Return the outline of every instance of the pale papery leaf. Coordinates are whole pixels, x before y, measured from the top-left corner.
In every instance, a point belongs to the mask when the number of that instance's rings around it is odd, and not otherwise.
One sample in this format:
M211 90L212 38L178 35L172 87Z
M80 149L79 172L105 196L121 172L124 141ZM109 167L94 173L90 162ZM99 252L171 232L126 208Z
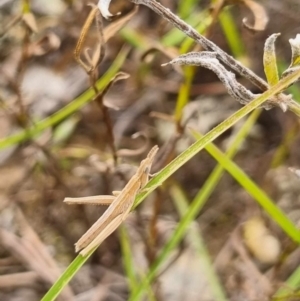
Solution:
M39 39L33 43L29 45L29 47L28 51L30 55L39 56L41 56L53 51L57 50L60 46L61 42L60 38L56 34L52 32L48 32L43 36Z
M28 13L23 14L22 18L24 22L28 27L31 31L35 33L38 32L37 24L36 21L35 16L31 13L30 12Z
M250 25L248 22L247 18L243 18L243 23L245 27L252 31L264 31L269 20L268 16L263 6L260 4L252 0L244 0L245 5L251 10L254 16L254 25Z
M105 28L103 31L104 41L106 42L112 37L121 29L122 29L127 22L131 20L133 16L137 13L138 9L138 7L139 6L135 5L133 10L129 13L124 16L120 17L119 19L105 27Z
M104 18L108 19L113 16L114 16L114 15L110 13L109 8L109 7L111 0L99 0L98 4L97 5L101 13ZM119 15L121 13L119 12L115 15Z
M118 81L120 80L127 79L130 75L124 72L118 72L110 81L103 91L96 96L95 101L101 105L103 104L107 107L115 110L119 110L119 108L114 105L110 103L106 102L104 98L107 93L112 85Z

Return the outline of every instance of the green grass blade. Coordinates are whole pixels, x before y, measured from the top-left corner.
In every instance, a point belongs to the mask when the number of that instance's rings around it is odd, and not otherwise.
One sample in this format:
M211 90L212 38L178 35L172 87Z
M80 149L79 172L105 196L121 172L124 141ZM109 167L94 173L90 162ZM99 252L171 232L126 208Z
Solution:
M297 71L281 80L275 85L238 111L216 127L208 133L202 138L197 141L164 168L154 177L148 183L144 192L140 193L135 200L135 206L141 202L149 194L159 186L173 174L177 170L188 161L208 144L229 128L239 120L245 116L273 95L274 95L283 90L296 80L300 75L300 71ZM92 250L87 257L83 257L79 254L44 297L41 301L51 301L55 299L66 284L73 278L76 273L92 253ZM138 289L132 296L130 300L138 300L141 294L148 285L143 282ZM148 275L146 281L153 279L158 268L155 265L152 273ZM161 257L166 255L160 254L157 260ZM182 237L182 232L177 234ZM166 251L168 255L169 251L167 247ZM170 244L170 250L173 248Z
M83 265L86 262L93 252L89 252L88 256L84 257L80 255L77 256L55 283L41 300L42 301L52 301L56 299L59 294L63 289L69 282L80 269Z
M203 186L190 205L188 210L186 214L181 218L180 222L174 232L171 239L167 243L162 250L159 256L151 267L147 277L142 284L143 285L148 286L153 279L158 270L161 265L165 260L172 249L180 242L184 235L187 229L190 224L199 213L199 212L203 207L206 201L214 190L217 183L220 179L223 173L223 167L219 165L214 170L209 177ZM228 156L234 156L240 144L255 122L259 115L260 110L255 110L247 120L237 135L234 142L228 151ZM135 293L137 297L133 297L133 300L138 300L138 294L142 293L141 289L138 289Z
M262 104L268 99L274 95L277 94L285 89L298 78L300 77L300 69L294 73L289 75L280 81L275 85L239 110L224 121L218 125L204 136L193 144L165 167L154 177L149 181L145 188L144 192L140 193L137 197L135 201L135 206L142 202L143 199L159 186L182 166L207 145L232 126L244 117L253 110Z
M244 43L242 42L241 37L239 33L235 23L231 15L229 7L222 10L222 11L219 15L219 19L221 27L226 38L226 40L229 46L234 57L238 58L242 57L245 53Z
M216 274L208 252L205 245L201 235L198 228L190 227L188 234L188 238L193 247L199 255L201 259L201 267L210 287L210 291L213 297L213 300L220 301L227 301L225 293L222 287ZM170 194L173 199L174 205L182 218L187 212L189 208L187 199L180 187L176 185L172 185L170 189Z
M176 28L173 28L160 39L160 43L167 47L177 45L181 43L185 40L188 39L192 40L194 42L191 38L187 37L183 32ZM206 13L201 12L199 13L195 13L188 16L185 20L185 21L193 27L196 27L198 23L199 25L200 20L203 20L203 15L205 14L206 16Z
M177 122L178 124L181 120L184 108L189 101L190 97L190 91L196 68L193 66L184 66L184 81L181 85L179 90L177 99L176 104L174 116L176 124Z
M298 267L288 279L285 283L285 285L277 291L274 295L272 299L273 301L290 300L296 300L296 299L293 293L296 290L298 290L298 299L299 297L300 277L300 267Z
M46 129L58 123L78 110L93 99L94 93L92 87L85 92L77 98L57 112L50 116L38 122L33 126L16 134L0 139L0 150L5 148L25 141L33 138ZM105 74L98 80L96 84L97 88L101 91L106 87L112 78L119 70L122 66L129 51L129 48L124 48L119 54Z
M194 76L197 70L195 66L183 66L184 74L184 81L180 86L175 108L174 117L176 124L180 124L184 108L189 101L190 97L190 92ZM212 23L212 17L205 12L203 15L204 22L201 22L196 28L197 32L204 33L208 26ZM180 50L180 53L185 53L189 51L194 42L195 41L189 38L182 43Z
M279 209L263 190L252 181L245 172L240 169L234 162L229 159L214 145L210 144L205 147L211 156L216 159L244 189L250 194L265 211L282 229L292 239L296 242L300 244L300 232L297 228L291 221L283 212L281 209ZM198 139L203 136L193 130L193 135Z
M206 29L210 26L213 20L208 10L206 10L201 12L201 16L200 14L198 20L202 20L200 22L198 21L194 26L197 32L202 33L204 33ZM186 36L180 47L180 54L183 54L188 52L195 43L196 42L192 39Z
M300 70L294 73L281 80L275 85L231 116L193 144L186 150L164 168L153 178L149 182L146 186L145 192L140 193L135 200L135 206L141 202L149 194L159 186L177 170L207 145L227 129L229 128L239 120L245 116L273 95L274 95L282 91L297 79L300 75ZM173 248L176 244L176 241L179 241L185 233L184 229L188 224L187 225L183 224L181 230L177 228L173 236L173 241L167 244L157 258L148 274L146 279L141 284L137 291L134 292L128 300L133 301L139 300L145 289L154 278L159 268L160 264ZM194 211L189 212L190 216L187 216L187 220L191 218L192 220Z
M123 265L128 279L129 287L131 291L136 289L137 288L139 284L138 280L136 276L136 271L135 271L131 253L129 237L125 226L121 225L120 229L119 227L121 249L122 255Z
M195 6L201 2L198 0L181 0L178 5L178 15L182 18L184 19L185 18L192 14Z

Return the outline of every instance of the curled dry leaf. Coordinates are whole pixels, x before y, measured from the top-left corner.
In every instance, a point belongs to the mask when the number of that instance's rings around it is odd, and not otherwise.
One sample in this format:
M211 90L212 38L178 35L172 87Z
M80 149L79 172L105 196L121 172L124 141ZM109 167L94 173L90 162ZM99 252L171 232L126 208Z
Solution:
M138 6L136 4L131 12L115 21L110 24L106 27L105 28L103 32L104 37L104 41L106 42L113 36L121 29L122 29L127 22L131 20L132 17L136 14L138 10Z
M104 57L105 47L104 48L105 43L119 31L136 13L138 9L138 6L135 6L133 10L128 14L116 21L111 24L104 29L103 30L102 18L99 12L98 7L91 5L92 9L83 27L74 52L74 56L76 60L85 70L88 74L92 73L101 62ZM95 19L97 27L98 33L98 40L94 49L84 48L84 45L90 29ZM81 59L81 53L83 53L84 60Z
M144 52L143 53L141 56L141 60L144 61L146 60L147 56L158 51L164 54L165 54L165 56L172 60L172 59L176 58L179 54L177 50L175 48L167 47L163 47L160 45L155 45L155 46L150 48Z
M244 4L251 10L254 16L255 22L254 20L254 25L250 25L248 22L247 18L243 18L243 23L246 28L252 31L264 31L269 20L268 16L263 6L260 4L252 0L243 0Z
M157 44L156 45L148 49L142 53L141 58L142 61L146 61L148 57L156 52L160 52L162 53L168 58L172 60L179 56L179 54L177 50L173 47L162 47L161 45ZM175 65L173 65L175 70L180 74L183 75L183 72L181 68L179 68Z
M265 29L267 24L269 20L268 16L263 6L256 1L250 0L227 0L226 3L229 4L241 4L246 6L250 9L254 16L254 24L252 25L249 24L247 18L243 18L243 25L249 30L253 32L266 30Z
M59 37L55 34L51 32L48 32L48 33L32 44L31 44L29 49L29 53L34 56L41 56L53 51L57 50L60 46L61 45L61 41Z
M97 66L101 61L104 56L104 48L103 27L100 14L99 16L99 11L97 7L93 7L87 18L83 26L77 43L75 48L74 55L75 60L83 67L88 74L94 71ZM88 32L94 20L96 20L99 36L95 49L90 55L89 50L84 49L84 56L86 61L81 60L81 56L82 50L88 34Z
M145 141L144 141L143 145L139 148L134 150L132 149L121 149L117 151L117 155L120 156L127 156L125 157L131 156L135 156L140 155L145 152L148 147L149 143L149 137L143 132L137 132L131 136L131 138L136 139L140 137L143 137Z
M110 88L113 84L120 80L127 79L130 75L126 73L122 72L118 72L111 80L104 90L95 97L95 100L100 106L101 107L103 103L106 107L116 110L119 110L119 108L108 102L104 100L104 96L106 95Z
M114 15L110 13L109 8L109 7L111 0L99 0L97 5L101 13L104 18L108 19L114 16ZM115 15L119 15L121 13L119 12Z

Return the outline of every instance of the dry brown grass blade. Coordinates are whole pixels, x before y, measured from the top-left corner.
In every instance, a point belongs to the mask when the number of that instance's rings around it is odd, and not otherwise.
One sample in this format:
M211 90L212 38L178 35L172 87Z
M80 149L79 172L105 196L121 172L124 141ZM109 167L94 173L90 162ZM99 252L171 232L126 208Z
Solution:
M20 14L12 18L10 22L7 25L0 29L0 37L2 37L12 28L18 23L22 20L22 15Z
M99 10L96 6L92 6L92 9L83 27L75 49L74 54L76 60L85 70L89 74L93 72L103 59L104 55L104 44L112 37L136 14L138 10L138 6L135 6L133 10L128 14L107 26L104 30L103 28L102 21L102 17L99 12ZM96 46L90 54L90 49L84 49L84 44L88 35L88 32L91 27L95 19L99 35L99 40L96 44ZM84 62L81 57L82 52L85 59Z
M144 142L140 148L134 150L132 149L121 149L117 151L118 156L126 156L124 157L137 156L142 154L145 152L149 145L149 138L145 133L141 132L137 132L131 136L132 139L136 139L140 137L143 137L145 141Z
M55 261L49 254L45 246L39 238L38 236L31 226L30 226L22 212L19 210L17 210L17 218L21 225L20 230L24 243L30 251L30 248L35 255L35 258L39 258L40 261L46 263L44 264L52 270L50 271L56 271L54 276L60 275L60 270L57 265Z
M28 12L30 13L26 13L22 15L22 19L23 21L30 30L31 31L34 33L38 32L38 29L35 16L32 13Z
M93 6L91 11L88 16L83 26L76 46L74 52L74 57L77 62L83 67L87 74L91 74L95 69L100 62L104 55L104 49L103 28L101 18L99 11L97 7ZM88 36L88 32L94 21L95 19L98 29L99 36L99 40L96 44L95 49L90 56L88 49L84 49L84 45L87 37ZM86 62L82 60L81 55L83 51Z
M250 25L248 22L247 18L243 18L243 23L246 28L252 31L261 31L265 30L269 20L268 16L264 8L261 4L256 2L252 0L243 0L243 1L247 7L251 10L254 16L254 25Z
M110 81L108 84L101 93L100 93L95 97L95 101L100 107L101 108L103 104L107 107L116 110L120 109L119 108L115 106L104 100L105 95L107 94L112 85L116 83L117 81L122 80L129 78L130 75L124 72L118 72Z
M20 229L22 237L18 237L14 234L4 229L0 229L0 234L1 240L4 246L8 249L21 261L32 270L36 272L39 276L43 280L48 283L53 284L61 272L56 263L52 258L47 251L45 247L35 232L30 226L23 215L21 211L16 210L17 219L20 225ZM73 300L74 294L69 286L63 291L62 296L63 300Z
M34 42L29 45L29 47L28 51L30 56L41 56L53 51L57 50L60 46L61 42L60 38L56 34L52 32L48 32L40 38Z
M123 28L126 23L130 21L132 17L136 14L138 10L138 6L136 5L135 5L133 10L128 14L120 18L114 22L110 24L103 30L104 40L106 42L112 37L121 29Z
M38 274L37 273L33 271L28 271L30 272L13 273L15 274L1 275L0 278L0 288L6 289L10 289L16 287L20 287L22 286L27 287L36 285L40 278Z
M27 248L28 247L24 247L22 239L18 237L14 234L4 229L0 229L0 235L2 244L6 249L10 250L15 257L16 257L27 266L31 269L37 272L41 278L49 282L49 275L47 271L45 268L44 264L37 259L33 260L34 257L33 257L31 253Z

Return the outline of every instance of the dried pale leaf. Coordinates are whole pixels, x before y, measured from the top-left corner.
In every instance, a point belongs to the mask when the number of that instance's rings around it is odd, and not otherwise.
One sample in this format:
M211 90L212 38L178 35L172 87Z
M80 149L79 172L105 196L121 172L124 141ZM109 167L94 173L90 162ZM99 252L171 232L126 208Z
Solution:
M278 83L279 79L276 56L275 47L275 42L280 33L276 33L267 38L264 48L263 60L264 70L267 80L270 86L272 86Z
M96 46L94 51L93 51L91 59L91 63L94 69L100 64L104 57L104 42L103 44L101 40Z
M134 150L130 149L121 149L117 151L117 155L121 157L124 156L128 157L131 156L135 156L140 155L144 153L148 147L149 143L149 138L145 133L141 132L138 132L130 136L134 139L136 139L140 137L143 137L145 141L141 147L139 148Z
M93 7L86 20L84 25L83 26L77 43L74 52L74 57L75 59L85 70L88 73L95 69L92 58L86 50L84 53L85 57L87 61L87 63L82 60L80 56L90 28L95 18L99 12L98 8L97 7ZM99 42L101 43L101 30L100 32L100 40Z
M79 197L75 198L65 198L64 201L65 203L70 204L78 204L97 205L109 205L115 200L115 196L107 195L98 195L96 196Z
M35 16L31 13L30 12L28 13L23 14L22 18L24 22L28 27L31 31L35 33L38 32L37 24L36 21Z
M114 16L114 15L110 13L109 8L109 7L111 0L99 0L98 3L98 7L101 13L104 18L109 19L109 18ZM119 15L121 13L119 12L115 15Z
M93 65L94 69L98 66L103 59L105 54L105 46L104 48L105 43L103 29L102 16L98 13L95 15L97 28L99 34L98 38L99 40L96 44L96 46L91 57L92 67Z
M103 30L104 40L106 42L112 37L121 29L122 29L127 22L131 20L132 17L136 14L138 10L138 6L136 5L132 11L128 14L120 18L116 21L110 24Z
M150 112L149 116L153 118L155 118L165 121L172 123L176 122L175 121L175 119L173 115L171 115L164 113L155 111L151 111L153 112Z
M3 275L0 276L0 288L4 290L5 289L12 289L20 287L33 287L39 282L40 278L37 272L33 271L28 271L30 272L22 272L9 274Z
M24 15L20 14L12 18L11 19L7 24L2 24L2 28L0 28L0 37L2 37L12 28L18 23L22 20L22 16Z
M91 52L91 49L89 48L85 48L83 51L83 55L86 61L88 66L90 66L90 70L95 69L93 68L94 64L93 66L92 56L90 52Z
M269 20L268 16L263 6L260 4L252 0L244 0L245 5L251 10L254 16L255 21L253 26L249 24L247 18L244 18L243 21L244 26L248 29L252 31L261 31L265 30L267 24Z
M56 50L60 47L61 43L61 41L59 37L55 34L51 32L49 32L37 41L30 46L29 51L30 54L36 56L41 56L46 54L52 51Z
M107 93L112 85L118 81L120 80L127 79L129 76L129 74L122 72L118 72L111 80L109 83L102 92L97 95L95 99L96 102L102 105L103 104L108 107L113 109L117 109L118 110L116 107L104 101L104 97Z

